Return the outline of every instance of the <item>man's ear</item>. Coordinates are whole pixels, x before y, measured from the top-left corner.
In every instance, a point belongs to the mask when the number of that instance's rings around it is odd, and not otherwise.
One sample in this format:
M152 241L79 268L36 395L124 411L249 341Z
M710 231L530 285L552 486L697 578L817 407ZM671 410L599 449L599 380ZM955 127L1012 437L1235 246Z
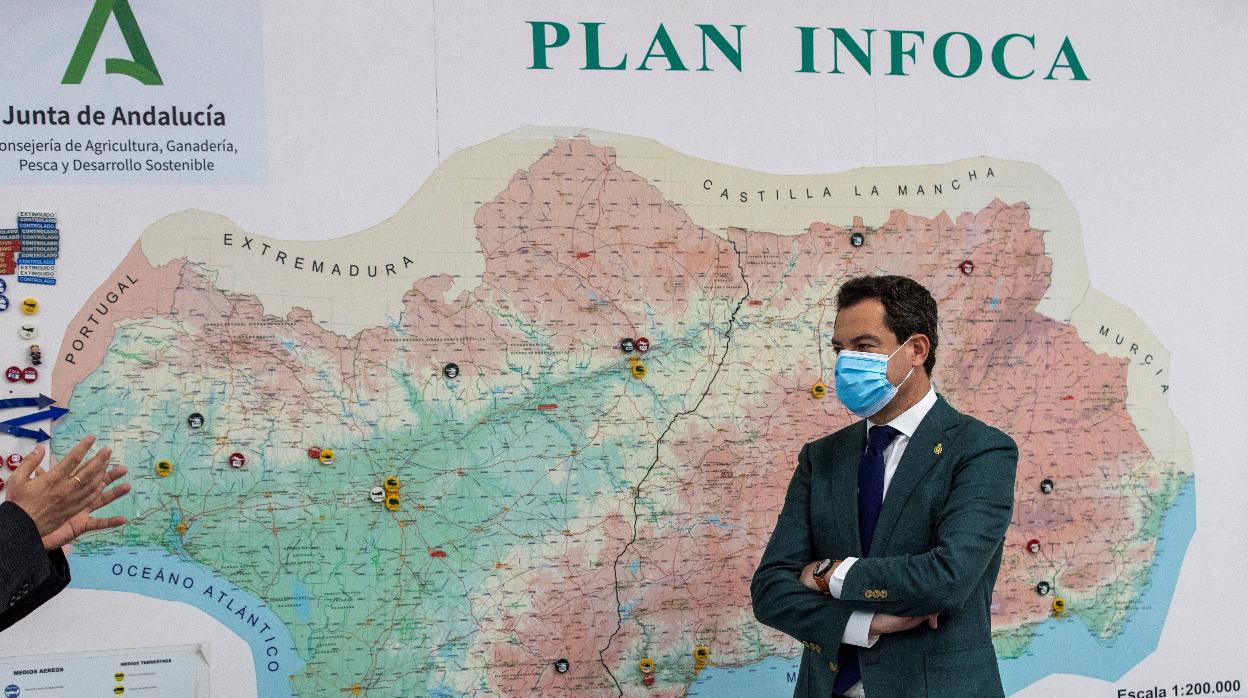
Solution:
M911 339L912 355L917 361L916 366L922 366L925 362L930 351L931 347L930 339L924 334L917 334Z

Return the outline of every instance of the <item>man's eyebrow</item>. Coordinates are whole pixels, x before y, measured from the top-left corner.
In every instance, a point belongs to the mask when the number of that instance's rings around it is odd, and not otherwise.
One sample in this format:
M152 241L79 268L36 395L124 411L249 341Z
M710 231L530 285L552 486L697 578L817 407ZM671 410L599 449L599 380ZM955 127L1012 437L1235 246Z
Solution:
M880 343L880 338L872 334L864 334L855 337L848 341L847 345L853 345L861 343L865 341L876 343ZM836 345L841 344L838 340L833 339L831 344Z

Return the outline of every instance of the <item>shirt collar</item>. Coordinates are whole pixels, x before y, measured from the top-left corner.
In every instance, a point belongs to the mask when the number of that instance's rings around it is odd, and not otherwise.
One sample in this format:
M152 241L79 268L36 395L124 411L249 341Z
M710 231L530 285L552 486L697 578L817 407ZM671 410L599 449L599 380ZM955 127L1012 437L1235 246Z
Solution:
M934 387L930 387L928 393L918 402L910 408L890 421L888 425L896 429L908 438L912 437L921 422L937 401L936 393ZM868 428L877 424L868 419Z

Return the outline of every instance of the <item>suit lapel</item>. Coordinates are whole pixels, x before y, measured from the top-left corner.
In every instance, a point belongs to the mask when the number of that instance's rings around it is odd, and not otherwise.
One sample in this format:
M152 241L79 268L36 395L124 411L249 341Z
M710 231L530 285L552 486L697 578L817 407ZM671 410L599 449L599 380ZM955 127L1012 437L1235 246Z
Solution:
M935 452L937 444L942 442L946 431L958 425L957 412L939 395L938 400L921 422L908 444L886 493L872 543L872 549L879 555L884 555L887 543L900 518L905 505L912 491L942 455Z
M858 485L857 476L858 464L866 447L866 421L862 420L847 432L846 436L833 445L831 457L830 489L833 530L839 536L844 537L838 542L854 556L858 558L862 556L858 519L857 489Z

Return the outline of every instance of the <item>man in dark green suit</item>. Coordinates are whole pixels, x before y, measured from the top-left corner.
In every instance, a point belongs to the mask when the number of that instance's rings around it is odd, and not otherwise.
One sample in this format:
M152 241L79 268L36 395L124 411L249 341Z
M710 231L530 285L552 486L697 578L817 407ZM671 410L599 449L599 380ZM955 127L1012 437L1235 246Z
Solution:
M855 414L867 418L802 447L778 522L751 584L753 607L757 619L798 639L805 646L794 696L893 698L916 696L1003 696L991 634L990 603L1012 510L1018 448L1006 434L954 409L930 386L937 342L937 303L922 285L902 276L852 278L839 291L832 343L837 353L836 382L837 396Z

